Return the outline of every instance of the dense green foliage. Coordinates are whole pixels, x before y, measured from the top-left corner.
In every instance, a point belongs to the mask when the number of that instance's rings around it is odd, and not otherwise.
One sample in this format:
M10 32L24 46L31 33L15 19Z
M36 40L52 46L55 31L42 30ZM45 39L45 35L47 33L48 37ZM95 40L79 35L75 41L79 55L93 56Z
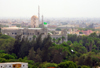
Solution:
M58 67L63 68L77 68L77 66L74 62L70 61L65 61L67 62L60 62L62 63L58 64Z
M55 67L66 68L67 65L67 68L88 68L95 67L100 65L100 52L99 54L100 48L100 35L96 35L96 33L92 33L91 35L87 36L82 36L72 35L68 35L68 41L61 44L59 44L60 41L58 40L62 40L62 42L65 38L64 37L56 39L51 39L50 35L49 35L45 38L42 41L42 35L36 36L34 34L33 38L34 39L30 41L26 38L22 38L21 40L21 35L16 36L16 39L14 39L9 36L0 34L0 62L28 62L29 64L29 68L35 68L39 67L40 68Z
M14 43L15 39L7 35L2 35L1 33L0 38L0 50L3 50L7 52L7 53L11 53L10 52L13 48Z
M40 68L42 68L53 67L57 67L57 64L55 63L49 63L45 62L39 65Z
M61 28L56 28L56 31L61 31Z

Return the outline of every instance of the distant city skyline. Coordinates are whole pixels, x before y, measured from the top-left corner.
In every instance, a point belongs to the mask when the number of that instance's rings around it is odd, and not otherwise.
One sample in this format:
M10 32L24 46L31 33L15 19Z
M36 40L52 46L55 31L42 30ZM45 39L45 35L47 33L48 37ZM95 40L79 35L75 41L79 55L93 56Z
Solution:
M38 4L40 7L40 18L43 14L45 16L43 17L52 18L76 18L76 17L78 18L82 17L81 18L83 17L84 18L88 17L86 18L100 18L100 7L99 9L100 3L99 5L100 1L100 0L0 0L0 18L9 17L21 17L21 18L23 17L28 18L34 15L37 15L38 17Z

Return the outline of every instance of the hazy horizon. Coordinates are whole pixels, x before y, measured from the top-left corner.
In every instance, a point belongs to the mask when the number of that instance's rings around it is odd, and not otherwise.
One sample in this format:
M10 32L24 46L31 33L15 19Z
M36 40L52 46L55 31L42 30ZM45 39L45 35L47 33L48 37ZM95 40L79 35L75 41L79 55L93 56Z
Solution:
M29 18L33 15L37 15L38 17L38 4L40 7L40 18L42 14L43 15L44 15L45 18L100 18L100 13L99 15L100 10L99 5L100 7L100 0L54 0L56 1L52 0L0 0L0 18L10 18L8 17L13 18L13 17L16 18Z

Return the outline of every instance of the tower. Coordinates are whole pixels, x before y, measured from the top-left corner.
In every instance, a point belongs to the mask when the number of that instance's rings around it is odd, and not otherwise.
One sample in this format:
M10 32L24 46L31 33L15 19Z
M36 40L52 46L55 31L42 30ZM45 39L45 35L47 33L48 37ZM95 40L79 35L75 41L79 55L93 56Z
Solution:
M40 25L40 6L38 6L38 22Z

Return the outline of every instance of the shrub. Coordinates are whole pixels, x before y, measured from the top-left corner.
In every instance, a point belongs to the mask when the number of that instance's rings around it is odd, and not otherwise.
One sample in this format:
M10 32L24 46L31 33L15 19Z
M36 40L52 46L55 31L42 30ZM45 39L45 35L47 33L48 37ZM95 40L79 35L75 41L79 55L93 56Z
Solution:
M58 64L58 67L63 68L77 68L77 67L76 63L75 63L71 61L65 61L67 62L62 62Z
M0 58L0 62L6 62L8 61L4 58Z
M36 68L38 67L30 64L29 65L28 63L28 68Z
M0 58L11 59L15 59L15 57L9 54L2 54L4 55Z
M53 67L57 67L57 64L55 63L49 63L45 62L39 65L41 66L38 67L42 68L46 68Z
M80 67L82 68L91 68L88 66L83 65L83 66Z
M0 53L6 53L6 51L2 50L0 50Z

